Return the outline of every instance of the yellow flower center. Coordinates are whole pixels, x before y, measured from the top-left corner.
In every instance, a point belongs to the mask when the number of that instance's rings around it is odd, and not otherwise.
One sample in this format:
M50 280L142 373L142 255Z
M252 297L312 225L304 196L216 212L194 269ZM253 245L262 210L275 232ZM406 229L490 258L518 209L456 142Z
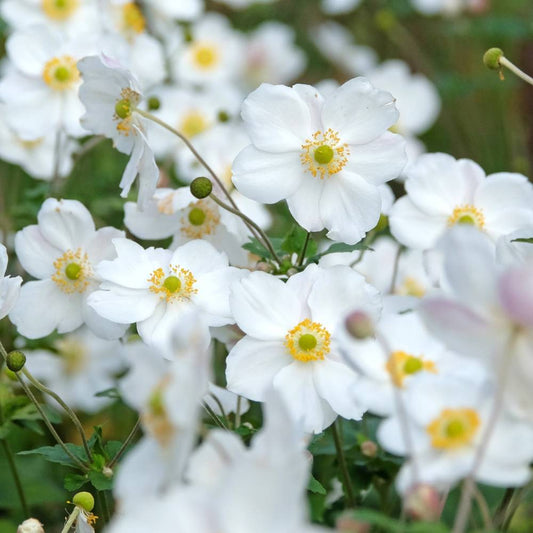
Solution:
M302 165L315 177L318 175L320 179L324 179L341 171L347 163L350 152L348 145L340 142L339 134L331 129L329 129L324 132L320 131L315 132L309 140L308 138L302 146L302 152L300 156Z
M437 373L437 370L433 361L425 361L422 356L415 356L400 350L392 352L385 365L393 383L398 387L404 387L404 381L407 376L415 374L421 371L425 371L433 373Z
M479 229L484 229L485 220L484 215L482 210L477 208L472 205L464 205L462 206L457 206L448 218L448 226L452 226L456 224L474 225Z
M63 20L67 19L78 9L79 5L79 0L42 0L41 5L42 9L47 16L52 19L57 20Z
M30 150L32 150L36 148L41 145L44 141L44 137L42 137L35 139L31 140L27 140L19 138L17 138L18 143L24 148Z
M80 75L76 65L76 60L70 56L66 55L59 57L54 57L45 64L42 76L46 84L56 91L63 91L71 88L80 80Z
M459 408L457 409L445 409L427 426L426 431L430 435L432 446L441 449L452 449L469 444L475 436L480 426L480 418L478 414L474 409L468 408Z
M117 123L116 127L119 132L127 137L131 133L132 127L132 120L133 112L135 109L141 98L139 93L129 88L122 89L120 94L121 98L117 99L115 106L115 111L113 118Z
M164 400L164 391L169 383L168 378L164 378L156 386L148 399L147 409L142 413L143 422L155 439L164 447L171 441L174 430L172 423L169 418Z
M210 125L204 114L198 111L194 110L186 114L183 118L178 128L187 138L191 138L203 132L208 129Z
M395 293L400 295L409 296L413 296L418 298L422 298L426 292L426 291L423 285L413 277L406 277L400 285L395 289Z
M81 343L71 338L63 338L55 342L54 346L58 352L62 359L63 367L67 375L72 375L80 373L86 366L88 361L88 355L85 346Z
M124 32L129 33L133 32L139 34L143 32L146 26L146 22L141 10L134 2L130 2L122 5L122 28Z
M219 61L219 54L216 47L212 44L199 42L192 46L192 58L194 63L199 69L204 70L209 70L215 68Z
M193 275L189 270L182 268L177 265L170 265L168 274L165 273L162 268L155 269L150 275L148 280L151 284L149 290L154 293L159 294L161 299L167 302L172 303L176 301L186 301L190 300L191 295L197 293L197 289L194 288L196 281Z
M330 333L319 323L313 322L309 319L305 319L287 333L285 340L285 346L294 359L304 362L323 360L330 350Z
M187 237L191 239L200 239L207 235L213 234L220 222L220 215L217 208L208 200L200 200L189 205L181 219L181 232Z
M76 251L68 250L52 264L56 270L51 279L56 283L63 292L70 294L75 292L82 293L86 290L90 283L93 273L92 265L90 264L87 253L84 253L80 247Z

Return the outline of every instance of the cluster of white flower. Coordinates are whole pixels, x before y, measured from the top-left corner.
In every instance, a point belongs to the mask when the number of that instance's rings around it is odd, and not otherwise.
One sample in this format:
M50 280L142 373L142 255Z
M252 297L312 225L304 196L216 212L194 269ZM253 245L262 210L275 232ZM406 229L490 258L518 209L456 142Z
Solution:
M8 316L21 338L40 339L57 332L52 348L28 350L27 368L73 407L92 414L109 404L109 398L94 395L115 386L125 402L139 413L144 435L124 459L113 483L118 510L107 531L112 533L149 531L302 533L323 530L310 524L304 504L312 464L306 444L340 418L359 421L368 412L382 418L376 437L382 449L405 458L395 484L402 495L424 482L443 493L467 477L499 487L521 486L529 480L533 449L533 186L524 175L502 172L487 176L476 162L441 153L427 153L417 137L432 126L440 110L440 99L432 83L397 60L377 64L375 52L354 45L343 28L331 21L317 29L314 40L328 58L353 78L342 84L286 85L304 72L306 61L289 26L268 22L248 34L237 32L221 14L204 12L203 1L146 0L142 6L119 0L4 0L0 11L13 30L6 43L7 61L0 80L2 155L39 179L68 176L81 137L94 134L110 138L118 151L131 155L119 185L125 198L139 175L138 200L125 203L124 231L109 226L97 229L90 211L77 200L48 198L39 209L36 224L24 227L13 238L18 263L34 280L6 277L7 250L0 247L0 318ZM206 411L220 424L232 414L236 426L253 401L264 404L265 422L245 447L239 434L217 429L198 431ZM303 239L288 249L265 239L273 217L264 205L285 201ZM216 346L226 348L224 388L215 384L213 355ZM356 7L358 2L323 1L324 12L340 13ZM187 186L172 188L155 161L174 171ZM194 178L207 171L213 189L199 194ZM387 182L404 181L406 194L396 200ZM416 1L426 13L445 9L441 3ZM171 244L145 247L138 241L171 239ZM252 2L227 0L226 5L241 9ZM382 231L388 216L391 237Z

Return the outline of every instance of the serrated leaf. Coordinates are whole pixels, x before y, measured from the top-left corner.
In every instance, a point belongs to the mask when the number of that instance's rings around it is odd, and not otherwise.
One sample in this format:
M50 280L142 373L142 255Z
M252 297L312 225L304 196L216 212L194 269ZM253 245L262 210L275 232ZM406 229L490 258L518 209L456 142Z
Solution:
M319 259L324 256L333 253L347 253L358 250L362 251L365 250L373 250L372 248L366 245L361 242L353 245L349 245L344 243L333 243L329 248L324 251L309 258L309 262L318 262Z
M327 492L323 485L313 476L311 475L307 488L307 490L313 493L318 494L324 495L328 493Z
M284 238L281 244L282 251L291 254L295 253L300 255L306 240L308 232L299 226L293 226L289 233ZM307 257L315 255L318 247L316 242L310 239L306 250L305 257Z
M18 455L39 455L49 462L55 463L77 468L78 466L66 453L58 443L54 446L46 446L35 449L18 452ZM65 446L73 455L83 461L87 459L84 448L80 446L75 445L71 443L66 443Z
M106 459L109 460L113 459L120 449L122 445L123 444L119 441L109 441L105 444L104 448Z
M89 471L88 476L89 480L96 489L100 491L107 490L111 490L113 485L113 478L105 476L101 471Z
M65 476L64 481L64 488L68 491L76 491L81 487L89 481L87 475L83 475L72 473L70 473Z

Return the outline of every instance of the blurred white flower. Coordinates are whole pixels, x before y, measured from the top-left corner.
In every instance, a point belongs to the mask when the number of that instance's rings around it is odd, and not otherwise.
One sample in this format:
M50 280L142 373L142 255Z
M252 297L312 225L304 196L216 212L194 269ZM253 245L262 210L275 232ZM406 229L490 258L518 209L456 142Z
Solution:
M19 276L13 277L9 276L5 276L8 261L8 257L6 247L0 243L0 319L4 318L11 310L15 303L19 295L20 287L23 279Z

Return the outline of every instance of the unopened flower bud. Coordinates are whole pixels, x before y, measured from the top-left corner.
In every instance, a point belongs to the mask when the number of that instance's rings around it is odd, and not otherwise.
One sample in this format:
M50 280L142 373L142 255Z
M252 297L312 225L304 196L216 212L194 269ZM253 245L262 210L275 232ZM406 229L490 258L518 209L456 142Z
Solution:
M339 516L336 522L336 531L340 533L370 533L370 524L357 519L353 517L352 513L346 512Z
M483 62L486 67L493 70L499 70L501 67L500 60L504 55L503 51L499 48L489 48L485 53L483 57Z
M26 357L22 351L15 350L10 352L7 356L7 360L6 362L8 369L14 372L19 372L24 366L26 361Z
M360 340L375 336L375 331L373 322L369 315L366 312L359 310L351 312L345 319L345 326L349 334L356 339Z
M269 273L273 273L275 269L273 265L270 263L262 261L258 261L255 266L255 270L264 272Z
M159 109L161 104L160 100L156 96L152 96L148 98L147 103L149 111L154 111Z
M226 111L222 110L218 112L217 118L219 122L224 123L229 121L230 120L230 116Z
M439 494L435 488L427 484L420 484L413 487L406 495L404 499L404 508L408 517L414 520L427 521L429 522L438 520L441 513L441 503Z
M45 533L43 526L37 519L33 518L29 518L20 524L17 529L17 533Z
M365 456L371 458L375 457L376 456L378 451L378 447L376 443L370 440L367 440L360 444L361 453Z
M199 199L205 198L211 194L213 188L212 183L210 179L206 177L197 177L191 182L190 186L190 190L193 196Z
M106 466L104 466L102 470L103 475L107 478L111 478L112 477L114 473L112 469Z
M76 506L80 507L89 513L94 507L94 498L91 493L83 491L84 492L77 492L73 498L73 502Z

